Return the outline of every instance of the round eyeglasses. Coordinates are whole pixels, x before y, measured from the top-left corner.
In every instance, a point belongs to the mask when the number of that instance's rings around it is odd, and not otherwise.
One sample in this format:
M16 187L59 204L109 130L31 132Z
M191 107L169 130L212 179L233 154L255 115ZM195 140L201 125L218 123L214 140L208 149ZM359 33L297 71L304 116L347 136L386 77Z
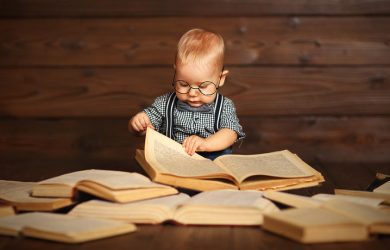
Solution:
M181 94L185 94L189 93L191 89L198 89L201 94L208 96L212 95L216 93L218 89L218 85L210 81L205 81L200 83L198 87L193 87L187 82L183 80L175 80L176 74L176 69L175 71L172 84L172 85L177 92ZM221 75L219 81L221 80L222 74Z
M207 96L212 95L216 93L218 88L213 82L209 81L202 82L198 87L194 87L190 86L190 84L182 80L177 80L173 82L173 86L174 88L178 93L185 94L189 93L191 89L198 89L201 93L202 94Z

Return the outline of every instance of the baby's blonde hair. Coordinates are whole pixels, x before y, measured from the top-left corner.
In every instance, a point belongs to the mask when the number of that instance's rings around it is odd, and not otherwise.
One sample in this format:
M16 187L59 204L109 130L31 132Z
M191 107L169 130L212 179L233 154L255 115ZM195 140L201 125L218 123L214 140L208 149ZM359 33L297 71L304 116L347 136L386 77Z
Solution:
M192 29L188 31L180 38L177 49L176 63L180 63L185 64L190 63L194 63L206 65L210 63L215 66L217 70L222 70L223 66L224 56L224 42L222 37L218 34L208 31L201 29Z

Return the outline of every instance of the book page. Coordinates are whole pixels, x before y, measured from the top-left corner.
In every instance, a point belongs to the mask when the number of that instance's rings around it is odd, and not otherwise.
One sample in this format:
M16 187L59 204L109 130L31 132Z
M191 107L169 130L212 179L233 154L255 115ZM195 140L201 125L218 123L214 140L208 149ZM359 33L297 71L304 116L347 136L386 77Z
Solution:
M384 199L374 198L361 197L345 195L321 194L317 194L311 197L313 198L313 199L324 202L324 201L335 200L343 200L352 202L373 207L379 207L380 204L384 202Z
M2 228L9 229L13 231L20 232L24 226L28 225L33 225L42 223L46 223L42 219L47 218L40 215L42 213L35 212L33 213L26 213L13 216L4 217L0 218L0 228Z
M39 182L39 184L64 184L71 187L74 187L77 183L78 182L84 179L85 176L84 175L90 170L84 170L82 171L78 171L62 175L47 179Z
M115 171L107 170L87 170L85 175L83 181L90 181L95 182L102 185L114 190L127 189L152 188L171 188L165 185L159 184L153 182L148 178L138 173L132 172Z
M373 190L373 192L377 193L390 194L390 181L387 181L387 182L378 187Z
M45 233L50 234L64 235L64 236L77 238L83 234L93 234L104 230L106 235L110 230L114 230L118 227L126 226L131 227L133 232L135 229L134 225L130 225L120 222L108 220L76 217L68 215L35 212L33 213L29 213L13 216L0 218L0 227L19 231L23 231L24 228L32 228L42 232L41 238L51 238L49 237L45 237Z
M293 194L283 192L273 191L265 191L266 192L263 192L264 197L265 197L273 201L275 201L292 207L301 208L309 208L318 207L320 206L322 202L312 198L304 196Z
M155 207L172 213L176 208L178 206L183 203L190 198L187 194L179 193L179 194L145 200L126 203L115 203L106 201L98 200L91 200L80 204L75 207L69 214L73 215L77 215L90 217L105 218L111 218L115 219L124 218L127 214L135 212L136 213L152 213L151 208Z
M39 197L39 198L31 196L33 186L37 185L37 183L31 182L8 181L4 180L0 180L0 199L12 203L16 205L19 203L40 203L38 204L47 203L49 204L58 201L62 201L66 199L59 198L47 198ZM69 203L71 203L70 201L69 199Z
M190 196L184 193L179 193L179 194L162 197L145 200L132 202L125 204L123 204L123 207L127 207L149 205L157 205L161 206L168 207L171 209L175 208L179 205L190 199Z
M373 192L356 190L340 189L334 189L335 194L347 195L352 196L362 197L373 198L383 199L387 205L390 205L390 194L381 193L377 192Z
M40 182L40 184L67 184L71 186L76 186L78 182L85 181L92 181L98 183L111 189L124 189L137 188L160 187L165 187L167 186L152 182L146 177L140 174L121 171L90 169L91 170L86 170L74 172L56 177L45 180Z
M225 155L217 158L215 161L218 165L226 169L241 182L251 176L267 176L289 178L306 177L314 175L317 172L309 166L298 157L287 150L282 151L253 155Z
M334 212L352 219L364 224L369 225L376 223L385 223L390 224L390 217L389 213L376 209L372 207L355 203L349 201L337 200L330 200L322 204L322 207Z
M280 211L281 212L272 213L265 215L268 217L273 217L286 222L290 224L297 225L304 228L309 227L314 227L331 225L338 226L336 225L348 224L352 225L355 224L359 224L359 223L348 217L333 212L326 209L316 208L291 208L293 209L288 209Z
M0 204L0 217L15 215L15 212L12 206L8 205Z
M216 190L210 191L203 192L194 196L190 199L182 204L182 206L195 206L218 207L253 208L262 210L271 206L273 207L272 211L278 211L279 209L270 202L262 197L262 193L258 191L254 191L250 190L246 191L238 190Z
M202 157L197 154L190 156L184 151L182 145L159 133L153 130L148 128L145 143L145 157L147 162L161 173L184 177L194 177L217 176L221 174L227 175L227 172L216 165L210 160Z

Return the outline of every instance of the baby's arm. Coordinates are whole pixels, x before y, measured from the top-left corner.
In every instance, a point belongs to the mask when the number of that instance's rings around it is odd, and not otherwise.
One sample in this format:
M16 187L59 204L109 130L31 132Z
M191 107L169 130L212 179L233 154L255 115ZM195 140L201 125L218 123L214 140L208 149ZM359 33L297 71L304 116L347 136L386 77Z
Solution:
M163 119L163 115L165 112L165 104L168 97L170 93L157 97L152 105L146 108L141 112L133 116L130 120L128 124L128 128L131 133L138 135L145 135L147 126L158 131L160 129Z
M149 127L154 129L154 128L149 118L146 114L145 112L140 112L132 117L129 122L128 124L128 128L131 133L138 135L144 135L146 132L146 128Z
M201 152L203 151L210 152L223 150L231 146L237 139L237 132L227 128L223 128L214 134L206 138L202 138L198 136L194 135L186 138L183 142L183 146L185 150L189 155L193 155L197 151Z

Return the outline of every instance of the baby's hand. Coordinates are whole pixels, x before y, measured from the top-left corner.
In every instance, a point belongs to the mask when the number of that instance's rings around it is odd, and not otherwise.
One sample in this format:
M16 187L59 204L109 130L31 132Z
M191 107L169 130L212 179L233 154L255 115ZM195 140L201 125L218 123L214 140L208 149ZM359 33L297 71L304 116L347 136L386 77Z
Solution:
M186 152L187 153L192 156L196 151L205 151L206 149L206 139L195 135L192 135L192 136L185 138L183 142L183 146Z
M145 134L147 127L154 129L153 125L152 125L148 116L143 112L141 112L132 117L129 123L129 126L130 124L132 130L137 133L143 135Z

